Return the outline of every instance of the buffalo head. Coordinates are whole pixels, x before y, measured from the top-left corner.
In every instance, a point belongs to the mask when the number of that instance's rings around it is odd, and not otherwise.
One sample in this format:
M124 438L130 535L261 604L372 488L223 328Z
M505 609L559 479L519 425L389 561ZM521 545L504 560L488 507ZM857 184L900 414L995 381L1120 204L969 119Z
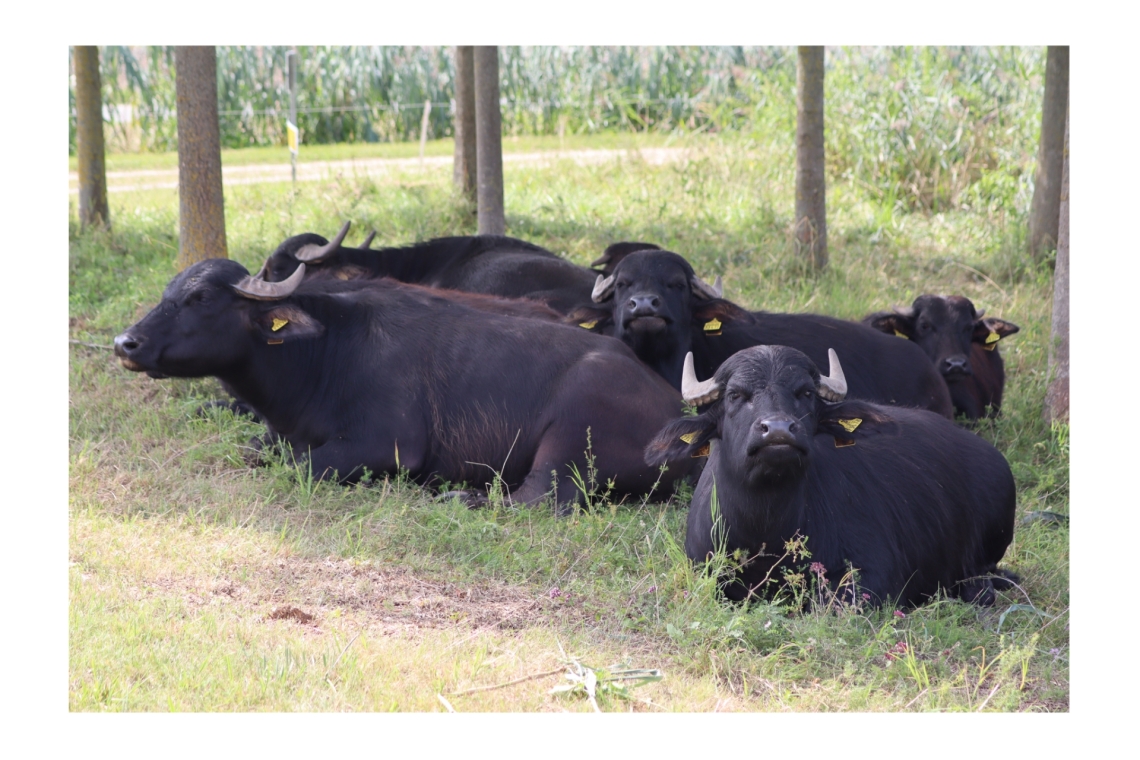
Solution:
M894 311L874 314L864 320L866 324L880 331L914 341L930 358L947 383L953 383L973 374L970 361L973 342L992 350L1000 339L1020 331L1017 325L998 318L984 318L984 310L978 312L970 300L961 296L920 295L909 308L896 307Z

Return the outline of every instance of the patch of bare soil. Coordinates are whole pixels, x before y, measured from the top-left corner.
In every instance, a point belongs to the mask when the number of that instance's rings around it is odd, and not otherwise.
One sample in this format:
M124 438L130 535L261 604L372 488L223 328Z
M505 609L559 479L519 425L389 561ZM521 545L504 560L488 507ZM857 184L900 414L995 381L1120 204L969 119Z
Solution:
M251 564L239 562L223 574L204 584L201 579L169 577L145 579L132 596L144 596L153 593L178 593L190 606L229 605L262 610L263 620L291 620L311 626L316 630L331 616L350 616L370 627L376 626L390 633L412 633L419 629L460 628L487 630L517 630L544 622L585 620L587 616L577 595L557 595L496 582L458 584L425 580L402 567L334 558L316 559L277 556Z
M314 616L296 607L288 606L283 606L275 609L268 616L269 619L279 620L284 619L291 619L303 624L313 622Z

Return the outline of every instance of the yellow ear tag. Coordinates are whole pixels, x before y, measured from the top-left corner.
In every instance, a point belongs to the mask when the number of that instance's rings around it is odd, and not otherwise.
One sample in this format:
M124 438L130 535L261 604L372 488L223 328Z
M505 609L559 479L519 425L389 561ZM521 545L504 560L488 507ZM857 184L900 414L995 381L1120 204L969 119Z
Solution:
M706 323L703 328L705 332L711 333L715 334L716 332L721 330L722 324L718 319L714 318Z
M585 322L579 323L579 327L589 330L594 328L598 324L598 320L592 320Z
M284 341L281 339L271 339L267 341L268 346L269 345L276 345L283 344Z
M288 324L289 320L285 319L274 318L272 325L272 331L276 332Z
M894 333L897 337L910 340L909 339L909 337L900 331L896 329L895 328Z
M680 436L680 440L688 444L692 444L696 440L699 435L699 432L690 432Z
M995 343L999 341L1001 336L995 331L991 331L985 340L985 344L991 344Z
M838 420L839 425L844 428L848 432L853 432L861 424L862 420L861 418L854 418L850 419L842 419Z
M693 454L691 458L698 458L705 457L709 456L710 449L710 445L711 444L707 443Z

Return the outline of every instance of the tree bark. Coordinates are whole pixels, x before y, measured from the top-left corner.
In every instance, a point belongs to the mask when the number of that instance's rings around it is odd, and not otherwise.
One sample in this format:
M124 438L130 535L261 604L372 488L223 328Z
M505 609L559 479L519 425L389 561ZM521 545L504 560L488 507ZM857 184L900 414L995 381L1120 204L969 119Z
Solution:
M101 89L98 48L94 46L74 46L73 59L76 80L75 97L77 120L76 134L79 184L79 216L81 228L89 226L108 226L110 222L107 195Z
M1051 337L1048 362L1052 379L1046 393L1045 416L1047 420L1069 421L1069 226L1069 128L1067 114L1064 136L1062 170L1059 194L1057 251L1054 275L1054 288Z
M824 150L824 48L820 46L800 46L798 50L797 83L796 182L795 237L799 249L816 269L825 268L828 258L827 243Z
M1048 46L1047 51L1045 90L1043 101L1041 133L1029 223L1028 243L1031 256L1037 260L1048 250L1058 245L1058 226L1062 173L1068 94L1069 46Z
M206 258L227 258L217 101L216 52L214 47L180 47L175 48L179 182L180 236L177 264L180 270Z
M456 46L455 113L454 127L455 139L453 180L462 195L474 203L476 199L477 177L477 162L474 67L474 48L470 46Z
M473 55L474 63L476 138L478 235L501 235L505 233L504 199L501 137L498 52L496 46L475 46Z

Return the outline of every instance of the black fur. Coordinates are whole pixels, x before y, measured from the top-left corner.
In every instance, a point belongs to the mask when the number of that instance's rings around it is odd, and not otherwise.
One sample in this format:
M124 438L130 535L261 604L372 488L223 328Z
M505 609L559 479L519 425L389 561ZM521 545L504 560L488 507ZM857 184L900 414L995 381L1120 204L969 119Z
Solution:
M597 273L567 261L547 250L522 240L503 236L467 236L438 238L403 247L374 249L340 247L328 257L307 267L306 280L329 279L349 280L388 277L407 283L507 297L526 297L542 301L560 313L565 313L577 305L589 302ZM284 280L296 270L298 263L295 253L306 244L324 245L329 241L318 235L308 233L286 239L266 261L264 278L274 282Z
M835 584L850 566L857 569L859 590L878 604L890 599L906 606L921 603L940 588L953 596L985 605L993 602L994 575L1002 585L1012 576L996 568L1014 534L1015 482L1005 458L985 440L926 410L888 407L861 401L825 402L809 390L820 376L813 362L801 352L782 346L763 346L740 351L721 366L715 375L722 395L699 416L675 420L663 429L646 450L648 464L686 460L708 439L712 448L690 505L685 546L689 558L701 562L715 549L711 508L714 486L729 553L740 549L754 559L724 588L727 596L738 600L773 590L758 586L765 577L781 578L776 563L787 540L805 535L812 560L825 566L828 581ZM840 425L840 420L861 420L852 432Z
M996 417L1000 411L1004 385L1004 364L996 341L1019 331L1019 326L995 317L979 317L972 302L963 296L941 296L926 294L918 297L909 309L874 313L864 318L863 323L889 335L908 339L918 345L929 358L947 385L955 412L973 420L986 416Z
M129 369L182 377L214 376L265 420L272 432L309 457L315 476L356 481L366 467L374 473L392 473L403 467L421 484L437 480L486 484L500 471L516 502L536 503L555 487L559 504L570 505L581 496L573 486L572 468L585 475L588 429L600 483L615 478L617 494L650 493L659 472L643 463L643 450L651 435L682 409L679 394L643 366L622 343L559 324L481 312L429 292L395 283L306 282L289 298L261 302L241 297L232 288L247 272L236 262L214 259L193 265L169 283L160 305L116 339L116 352ZM667 486L694 467L688 461L670 469L661 481Z
M581 324L597 320L594 330L620 338L645 362L679 390L685 354L692 351L698 378L707 378L735 352L756 345L787 345L804 352L820 366L827 367L828 348L835 349L846 371L850 397L887 404L925 408L948 417L952 414L951 400L944 382L918 347L888 337L864 325L819 315L749 312L726 300L701 298L692 290L693 269L685 259L673 252L644 250L627 254L616 267L614 297L596 307L579 307L566 321ZM649 316L648 303L654 302L656 322L635 318L633 304L638 304L645 316ZM607 312L608 319L596 319Z

